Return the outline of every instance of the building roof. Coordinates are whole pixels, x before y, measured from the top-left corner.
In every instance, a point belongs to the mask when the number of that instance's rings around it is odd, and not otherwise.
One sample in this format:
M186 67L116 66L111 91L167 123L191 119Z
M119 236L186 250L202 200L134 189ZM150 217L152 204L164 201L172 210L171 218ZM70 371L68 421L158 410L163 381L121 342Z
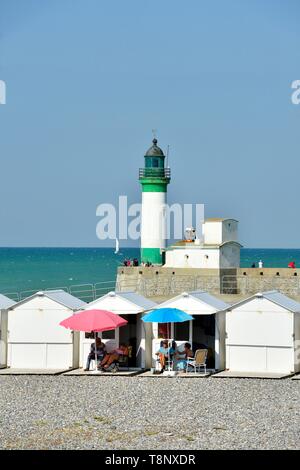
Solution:
M145 155L146 156L163 156L164 158L164 154L161 148L157 146L157 140L155 137L152 142L153 142L153 144L147 151Z
M273 291L268 291L256 294L232 305L230 309L234 309L256 298L264 298L272 302L293 313L300 313L300 303L283 294L277 290L271 290Z
M142 311L148 310L153 308L157 306L157 303L154 302L135 292L131 291L126 291L122 292L118 291L112 291L93 301L88 304L88 306L99 303L99 301L106 299L108 297L115 297L126 300L127 301L134 305L134 307L138 307L139 310Z
M241 246L239 247L243 247L244 246L237 241L226 241L222 243L221 242L220 247L224 246L228 244L235 244Z
M16 303L10 308L12 309L37 297L46 297L72 310L77 310L85 307L87 304L83 301L65 291L61 289L59 290L40 291L33 294L33 295L21 300L21 301Z
M219 248L229 244L234 244L239 246L242 247L242 246L239 242L235 241L226 241L219 244L207 244L205 243L197 244L193 242L185 240L181 240L167 247L166 250L169 250L174 248L179 249L185 248L198 249L219 249Z
M206 218L204 222L217 222L230 221L228 220L238 222L238 220L231 218L208 218L207 220Z
M0 310L4 310L7 309L16 303L15 301L14 301L2 294L0 294Z

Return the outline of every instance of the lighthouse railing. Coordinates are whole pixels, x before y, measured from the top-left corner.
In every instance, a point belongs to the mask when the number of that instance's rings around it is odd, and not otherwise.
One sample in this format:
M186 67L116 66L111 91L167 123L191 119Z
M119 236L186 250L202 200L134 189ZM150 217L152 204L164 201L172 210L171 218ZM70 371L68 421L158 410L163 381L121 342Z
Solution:
M139 171L139 178L150 177L157 177L170 178L171 176L171 172L170 168L140 168Z

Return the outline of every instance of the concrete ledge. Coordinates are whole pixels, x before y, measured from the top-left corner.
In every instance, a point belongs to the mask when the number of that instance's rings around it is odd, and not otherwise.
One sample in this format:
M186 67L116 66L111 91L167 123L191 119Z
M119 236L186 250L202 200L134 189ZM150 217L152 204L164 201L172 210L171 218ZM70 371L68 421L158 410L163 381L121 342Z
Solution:
M65 372L69 371L69 369L22 369L6 368L0 370L0 375L59 375Z
M84 371L84 369L80 368L81 369L77 369L63 373L64 376L88 376L95 377L110 376L108 377L117 376L125 376L129 377L134 376L139 374L144 371L141 369L136 369L122 370L122 369L117 372L112 372L92 371L94 370L88 371Z
M210 376L212 372L210 371L205 372L207 373L197 373L191 372L185 373L181 372L174 376L170 376L162 374L152 374L151 371L147 371L139 375L139 377L143 377L160 378L172 378L170 379L178 378L182 379L183 378L205 378Z
M300 373L298 373L298 374L292 377L292 380L300 380Z
M223 371L212 375L212 378L244 378L265 379L281 379L292 376L291 375L291 374L280 373L248 372L232 371L226 370L228 371Z

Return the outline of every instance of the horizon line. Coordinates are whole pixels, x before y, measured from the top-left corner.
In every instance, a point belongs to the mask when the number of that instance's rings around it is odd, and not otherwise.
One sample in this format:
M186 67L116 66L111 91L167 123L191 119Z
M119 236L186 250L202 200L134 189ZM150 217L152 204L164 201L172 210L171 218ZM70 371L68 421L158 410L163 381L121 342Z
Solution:
M36 249L115 249L115 246L77 246L79 245L73 246L42 246L44 245L36 246L28 246L0 246L0 249L25 249L29 248ZM300 250L300 247L241 247L241 250L253 249L262 250L275 250ZM140 246L125 246L121 249L140 249Z

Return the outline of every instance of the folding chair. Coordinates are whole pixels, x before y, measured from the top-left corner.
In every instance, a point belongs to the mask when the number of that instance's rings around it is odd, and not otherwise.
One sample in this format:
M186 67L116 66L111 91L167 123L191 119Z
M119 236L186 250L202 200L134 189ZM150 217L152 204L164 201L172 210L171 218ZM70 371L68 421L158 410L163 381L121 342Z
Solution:
M199 373L201 371L201 367L205 368L204 369L204 373L206 374L206 366L208 350L206 349L200 349L196 350L195 355L193 358L188 357L187 360L186 368L186 372L188 372L189 367L190 367L194 368L194 372L196 373L198 368Z

